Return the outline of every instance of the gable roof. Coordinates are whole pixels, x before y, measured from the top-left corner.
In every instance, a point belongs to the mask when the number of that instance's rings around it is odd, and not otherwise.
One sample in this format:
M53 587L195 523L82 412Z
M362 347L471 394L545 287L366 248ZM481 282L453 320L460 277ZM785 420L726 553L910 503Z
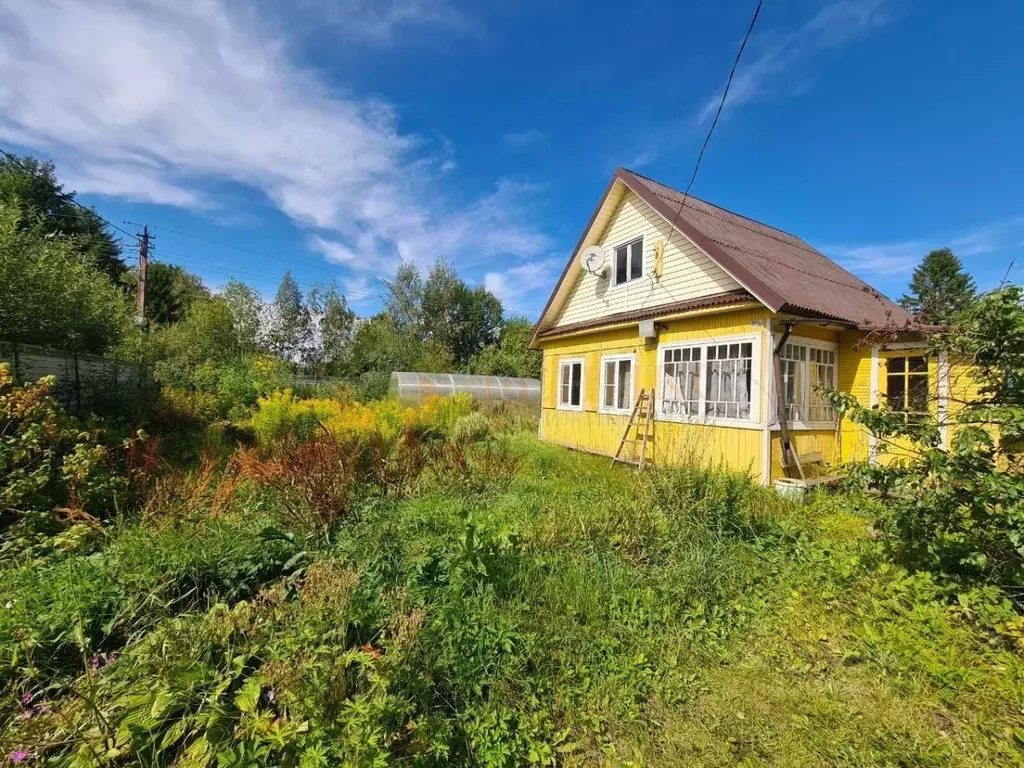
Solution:
M912 319L909 313L823 254L795 236L692 196L686 196L683 208L683 193L621 167L615 173L541 314L533 339L547 329L544 323L560 286L572 272L579 250L613 187L620 182L666 220L674 223L674 229L689 239L760 302L775 312L785 311L833 320L859 328L909 325Z

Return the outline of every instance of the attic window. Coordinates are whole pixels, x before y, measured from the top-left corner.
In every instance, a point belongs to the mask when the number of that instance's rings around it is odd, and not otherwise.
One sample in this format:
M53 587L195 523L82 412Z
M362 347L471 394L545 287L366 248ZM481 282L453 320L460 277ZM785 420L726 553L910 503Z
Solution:
M641 278L643 274L643 237L615 248L615 265L614 284L618 285Z

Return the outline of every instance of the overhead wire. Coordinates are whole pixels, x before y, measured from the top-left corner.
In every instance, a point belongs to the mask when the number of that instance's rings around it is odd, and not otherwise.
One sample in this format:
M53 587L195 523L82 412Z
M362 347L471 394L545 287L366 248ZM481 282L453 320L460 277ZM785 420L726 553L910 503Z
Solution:
M62 193L60 196L66 201L79 208L83 211L93 216L105 225L121 233L138 241L140 237L114 224L102 216L93 209L77 201L71 193ZM38 179L42 178L35 170L21 161L17 156L12 153L0 148L0 153L12 162L34 177Z
M237 267L222 262L208 261L161 248L152 247L151 260L172 263L170 259L200 266L205 269L215 271L231 277L241 273L257 277L272 279L277 279L281 276L275 273L263 272L242 267ZM367 290L343 290L343 295L358 300L374 298L383 298L382 294ZM313 281L300 281L295 281L304 289L308 290L318 284Z
M245 248L177 230L160 225L145 225L126 220L123 223L135 226L144 226L201 241L240 252L283 262L289 264L294 264L294 259ZM217 271L230 275L239 272L276 279L277 275L244 268L230 266L222 262L209 262L162 249L158 250L151 245L151 256L155 261L157 253L184 261L204 265L206 269ZM128 231L107 219L91 208L77 201L72 194L64 193L61 196L64 200L92 216L106 226L132 239L137 243L142 241L142 236ZM15 154L0 148L0 153L23 170L36 178L42 178L35 170L20 160ZM343 295L357 299L385 299L382 293L369 290L348 290ZM333 274L330 268L317 264L305 264L309 267ZM49 214L57 218L78 218L67 214ZM306 281L307 289L314 283Z
M734 60L713 120L706 135L700 150L689 181L686 187L678 209L669 227L669 240L675 229L675 225L684 208L691 189L697 176L703 157L721 116L742 55L752 34L762 8L763 0L758 1Z
M295 259L246 248L205 237L184 232L161 225L155 225L149 224L150 228L182 236L239 252L291 264L295 264ZM318 264L307 264L305 266L331 273L331 268ZM136 226L144 226L135 222L125 220L124 223Z

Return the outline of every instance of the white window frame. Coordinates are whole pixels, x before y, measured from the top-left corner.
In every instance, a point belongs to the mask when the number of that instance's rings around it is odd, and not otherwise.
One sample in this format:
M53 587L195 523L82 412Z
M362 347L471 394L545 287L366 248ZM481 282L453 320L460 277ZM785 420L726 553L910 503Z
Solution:
M838 344L823 340L806 337L791 335L785 343L804 347L808 349L807 359L803 362L807 366L803 379L804 390L803 395L805 404L809 410L811 393L810 384L810 357L809 350L813 348L830 351L834 353L835 382L838 386L839 370L839 353ZM829 421L787 421L787 428L794 430L834 430L837 422L837 418ZM770 428L779 429L778 411L778 396L773 375L770 390L769 412L771 420ZM773 342L777 345L781 337L779 333Z
M598 407L600 413L619 415L630 415L635 401L636 383L636 354L610 354L600 357L600 385ZM605 405L605 389L607 384L606 375L606 363L616 363L616 379L615 386L617 387L618 362L630 361L630 388L626 408L609 407ZM616 390L616 395L620 394Z
M764 334L754 333L702 338L662 344L658 346L658 363L656 388L658 393L656 413L658 420L682 423L715 426L726 426L753 429L762 429L761 410L763 391L761 378L762 372L762 351ZM751 353L750 416L744 419L705 415L707 376L707 348L712 345L752 343ZM701 364L699 370L698 415L666 414L664 408L664 354L667 349L701 347Z
M646 273L646 253L645 249L646 243L645 235L639 237L635 237L617 245L612 248L611 281L612 288L624 287L642 280ZM630 272L631 246L638 242L640 243L641 257L641 272L639 276L634 278L629 277ZM627 248L627 280L620 282L617 281L617 251L622 248Z
M586 367L584 358L567 358L559 360L556 399L556 409L559 410L580 412L584 410L584 406L586 393L585 385L586 379ZM580 400L579 405L573 405L570 403L563 403L561 399L562 393L562 369L575 364L580 364ZM570 377L570 398L571 396L571 379Z

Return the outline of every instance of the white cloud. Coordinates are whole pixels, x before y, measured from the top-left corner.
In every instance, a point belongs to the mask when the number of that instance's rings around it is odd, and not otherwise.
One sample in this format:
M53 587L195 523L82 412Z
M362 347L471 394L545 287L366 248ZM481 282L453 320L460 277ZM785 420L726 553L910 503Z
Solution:
M320 28L329 27L332 35L340 35L346 39L365 44L379 45L390 44L402 29L414 27L432 27L464 32L472 29L474 25L446 0L299 0L295 3L286 5L292 13L297 10L304 24ZM268 9L275 9L274 3L268 3Z
M531 312L526 305L535 303L531 300L531 294L537 291L550 291L565 263L556 256L539 261L523 263L499 272L487 272L484 279L485 288L499 298L507 308L519 313Z
M519 132L513 132L505 134L503 138L506 143L516 148L521 148L535 144L542 141L547 137L544 133L536 129L529 129Z
M925 254L934 249L948 247L961 258L988 255L1015 248L1024 228L1024 216L1017 216L977 226L959 233L940 235L903 241L858 245L825 245L820 250L842 263L848 269L866 279L909 275Z
M213 207L212 203L199 193L166 180L155 177L145 169L141 173L130 165L106 164L84 162L61 175L61 180L69 188L81 193L120 198L127 201L166 205L199 210Z
M396 111L389 103L332 88L316 73L299 66L283 38L250 10L219 0L0 0L0 138L51 155L76 189L114 197L202 209L213 205L204 190L211 184L238 183L258 190L300 226L317 231L314 246L329 258L352 269L387 273L403 258L425 265L443 252L459 266L503 252L529 258L547 247L547 238L524 221L530 186L504 181L482 199L455 202L437 185L439 174L454 167L449 143L401 132ZM392 0L381 5L367 0L346 0L340 6L356 33L379 39L396 26L440 19L442 3L425 0Z
M309 249L322 253L327 261L336 264L351 264L357 262L359 257L357 253L341 243L318 236L315 236L309 240Z
M879 277L903 275L909 273L922 257L930 248L925 241L907 241L903 242L884 243L850 246L837 245L833 246L825 246L822 250L855 274L865 278L872 276Z
M771 94L783 76L806 65L812 58L826 51L852 42L886 23L888 19L884 6L887 0L841 0L823 7L816 15L794 30L787 32L769 31L759 34L756 28L746 57L741 62L733 81L725 107L734 108ZM702 124L710 120L717 110L721 99L721 87L702 105L696 121Z

